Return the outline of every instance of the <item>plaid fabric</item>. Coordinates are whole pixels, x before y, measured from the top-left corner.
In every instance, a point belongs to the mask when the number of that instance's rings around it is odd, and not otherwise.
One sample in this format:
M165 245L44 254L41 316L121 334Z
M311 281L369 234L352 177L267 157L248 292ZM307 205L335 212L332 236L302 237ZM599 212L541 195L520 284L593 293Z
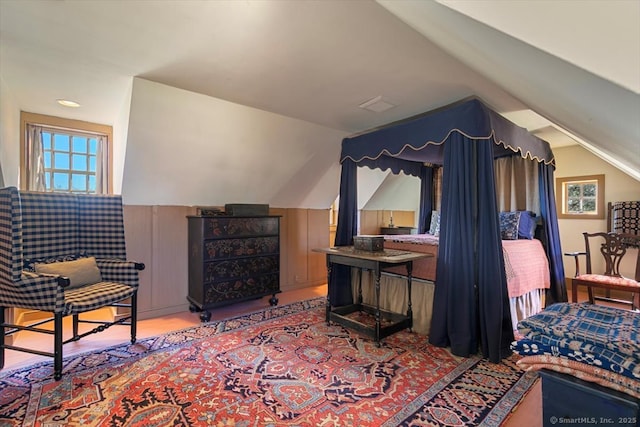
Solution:
M78 206L78 247L86 251L89 256L93 256L97 258L126 260L126 254L122 202L121 195L77 195Z
M14 188L0 189L0 307L18 307L66 314L73 314L95 309L129 297L137 290L139 282L135 263L125 261L125 240L121 196L78 195L55 193L21 192ZM100 283L66 291L59 285L56 276L31 273L24 270L24 265L36 259L47 259L52 260L84 254L111 259L96 259L104 281Z
M512 351L524 356L537 355L549 355L562 357L604 368L631 378L640 379L640 313L601 305L594 305L586 303L557 303L539 313L519 322L518 331L525 337L511 344Z
M124 284L103 281L99 283L72 289L65 291L64 306L61 311L64 316L68 315L77 314L97 309L117 302L130 297L135 293L135 288Z
M135 269L136 262L127 261L109 260L96 259L96 262L100 270L103 281L109 281L121 283L137 289L139 282L138 270Z
M518 331L524 335L532 333L537 333L562 339L577 340L619 351L625 354L637 354L640 359L640 313L601 305L594 305L586 303L557 303L537 314L521 321L518 325Z
M14 187L0 189L0 283L9 284L19 280L21 276L22 250L21 217L20 200L18 190Z
M30 259L34 258L55 257L76 253L78 246L78 229L76 196L69 194L30 192L20 192L22 215L23 258Z

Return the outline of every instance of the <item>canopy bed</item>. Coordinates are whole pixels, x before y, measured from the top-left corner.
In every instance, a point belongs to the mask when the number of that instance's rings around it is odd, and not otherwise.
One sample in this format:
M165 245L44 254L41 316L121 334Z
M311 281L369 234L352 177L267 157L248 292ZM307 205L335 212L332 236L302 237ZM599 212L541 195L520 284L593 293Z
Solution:
M494 178L497 170L524 167L535 172L537 179L527 190L527 200L534 200L533 205L523 208L537 213L542 219L543 241L549 264L550 278L546 298L549 303L567 300L553 189L554 158L549 145L510 122L474 98L369 132L343 139L340 163L342 164L336 246L350 246L357 231L357 167L377 168L419 177L421 181L420 207L418 233L424 234L431 226L434 165L442 166L442 196L433 305L429 335L432 345L449 346L454 354L464 356L477 353L479 348L485 357L496 363L511 353L510 346L513 335L499 217L499 210L516 210L506 205L502 181ZM332 306L351 304L353 296L350 287L333 285L351 280L350 269L335 268L332 272L329 300ZM420 308L414 305L414 312L417 316Z

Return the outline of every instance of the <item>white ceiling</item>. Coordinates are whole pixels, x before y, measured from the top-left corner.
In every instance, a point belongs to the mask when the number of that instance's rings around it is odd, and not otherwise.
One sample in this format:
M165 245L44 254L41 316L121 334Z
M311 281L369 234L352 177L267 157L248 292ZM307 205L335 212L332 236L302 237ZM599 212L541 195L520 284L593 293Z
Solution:
M560 146L578 141L616 159L640 180L640 95L640 1L551 2L457 1L422 1L316 0L245 1L150 0L36 1L0 0L0 76L22 110L113 125L125 107L134 76L349 132L357 132L421 113L474 94L516 123ZM361 109L357 106L377 95L398 106L380 114ZM73 99L83 107L68 111L54 102L59 98Z

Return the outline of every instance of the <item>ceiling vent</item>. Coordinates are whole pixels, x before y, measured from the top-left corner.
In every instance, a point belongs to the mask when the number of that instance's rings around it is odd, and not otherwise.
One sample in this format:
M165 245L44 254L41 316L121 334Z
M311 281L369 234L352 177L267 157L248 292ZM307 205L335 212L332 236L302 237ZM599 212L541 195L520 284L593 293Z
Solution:
M383 98L382 96L378 96L365 102L359 105L360 108L379 113L390 109L395 107L396 105Z

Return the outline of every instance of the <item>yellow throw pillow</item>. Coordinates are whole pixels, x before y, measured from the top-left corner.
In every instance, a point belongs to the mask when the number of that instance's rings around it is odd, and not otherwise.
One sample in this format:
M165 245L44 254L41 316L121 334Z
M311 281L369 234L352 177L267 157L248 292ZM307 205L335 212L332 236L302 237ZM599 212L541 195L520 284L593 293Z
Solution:
M97 283L102 281L101 275L96 263L95 257L89 257L71 261L58 262L43 264L45 263L35 263L35 270L37 273L54 274L70 278L70 284L68 288L73 288L80 287L85 285Z

